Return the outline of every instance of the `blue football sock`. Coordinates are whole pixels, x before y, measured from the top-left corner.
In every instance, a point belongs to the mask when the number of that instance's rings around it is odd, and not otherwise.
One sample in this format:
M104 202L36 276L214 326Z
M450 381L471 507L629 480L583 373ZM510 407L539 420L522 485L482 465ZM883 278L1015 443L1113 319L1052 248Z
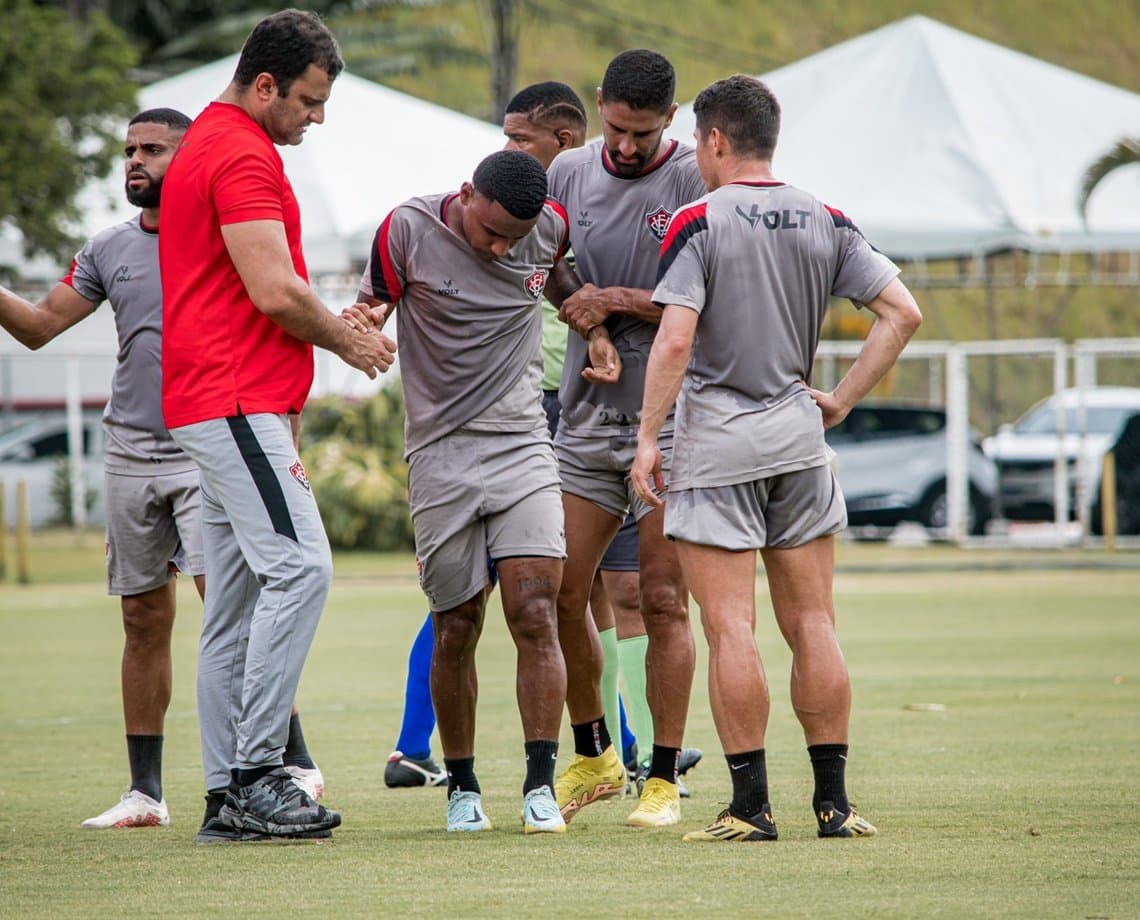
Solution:
M433 644L432 617L430 611L411 647L408 663L403 719L396 749L415 759L424 759L430 756L431 749L430 741L435 722L430 690L430 673Z

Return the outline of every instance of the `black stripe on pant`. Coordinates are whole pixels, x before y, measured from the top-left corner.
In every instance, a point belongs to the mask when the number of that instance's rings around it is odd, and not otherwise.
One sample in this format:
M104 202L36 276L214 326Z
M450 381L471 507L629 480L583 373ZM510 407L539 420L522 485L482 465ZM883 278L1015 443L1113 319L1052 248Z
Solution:
M258 441L256 435L245 416L234 416L226 419L237 446L266 508L276 533L294 541L298 542L296 533L281 485Z

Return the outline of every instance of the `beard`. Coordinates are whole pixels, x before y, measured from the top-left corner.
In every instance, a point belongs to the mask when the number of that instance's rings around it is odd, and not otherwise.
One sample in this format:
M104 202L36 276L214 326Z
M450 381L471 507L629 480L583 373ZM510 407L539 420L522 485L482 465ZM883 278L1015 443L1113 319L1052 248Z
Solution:
M151 208L158 207L160 203L162 179L155 181L148 176L149 184L137 189L132 189L128 184L125 189L126 197L131 205L142 208Z

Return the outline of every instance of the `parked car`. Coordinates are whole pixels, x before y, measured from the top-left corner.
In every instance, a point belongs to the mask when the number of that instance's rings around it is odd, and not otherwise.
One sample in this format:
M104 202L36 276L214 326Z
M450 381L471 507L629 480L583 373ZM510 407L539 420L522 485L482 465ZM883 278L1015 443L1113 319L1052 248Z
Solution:
M59 520L63 512L53 494L53 480L68 457L68 433L66 413L62 411L46 411L27 414L22 412L19 419L0 433L0 482L4 486L7 525L14 526L17 515L16 491L18 482L27 483L29 526L40 527ZM83 467L88 493L92 498L87 517L88 523L101 524L104 519L102 499L103 485L103 433L100 411L85 411L82 416L84 450Z
M1062 452L1067 467L1071 518L1077 516L1077 490L1078 460L1083 448L1086 494L1091 505L1098 499L1104 455L1117 438L1129 416L1140 412L1140 388L1116 387L1090 387L1066 389L1037 403L1011 425L1006 425L983 443L984 451L998 465L1001 511L1006 517L1016 520L1050 520L1054 518L1054 467L1058 452ZM1064 435L1058 439L1056 411L1059 399L1064 412ZM1085 409L1084 438L1080 434L1078 407L1083 402Z
M857 405L843 422L826 432L827 441L836 453L836 473L846 500L849 525L893 526L903 521L916 521L932 529L946 528L948 521L946 493L947 465L946 413L942 408L899 403L874 402ZM981 535L992 516L992 504L997 486L997 474L993 463L984 454L973 437L966 452L969 489L967 529L970 534Z
M1134 535L1140 534L1140 411L1128 417L1111 449L1115 459L1116 481L1116 533ZM1094 533L1103 533L1105 529L1101 512L1101 495L1097 492L1089 522Z

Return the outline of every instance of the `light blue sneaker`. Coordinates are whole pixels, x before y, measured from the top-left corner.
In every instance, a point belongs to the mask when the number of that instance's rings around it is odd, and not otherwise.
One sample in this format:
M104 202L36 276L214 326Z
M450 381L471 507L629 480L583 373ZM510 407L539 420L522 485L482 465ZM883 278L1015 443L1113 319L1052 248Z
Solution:
M481 797L479 793L456 789L449 798L447 812L447 832L474 832L492 829L492 825L482 808Z
M525 795L523 807L524 834L547 833L565 833L566 825L549 786L544 785L531 790Z

